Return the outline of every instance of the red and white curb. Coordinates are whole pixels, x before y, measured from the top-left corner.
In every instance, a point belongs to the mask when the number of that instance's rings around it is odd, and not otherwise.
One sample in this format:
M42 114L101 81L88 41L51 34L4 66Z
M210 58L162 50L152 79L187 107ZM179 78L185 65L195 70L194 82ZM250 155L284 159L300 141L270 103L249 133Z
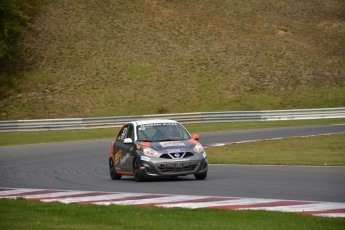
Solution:
M0 187L0 199L22 197L28 200L39 200L45 202L54 202L88 204L109 205L113 204L122 205L152 206L169 208L174 207L195 209L196 208L207 208L233 210L265 210L274 211L291 212L329 217L345 217L345 203L305 201L269 199L248 198L230 197L202 196L182 195L155 194L139 193L98 192L88 191L54 190L50 189L35 189L13 188L8 188Z

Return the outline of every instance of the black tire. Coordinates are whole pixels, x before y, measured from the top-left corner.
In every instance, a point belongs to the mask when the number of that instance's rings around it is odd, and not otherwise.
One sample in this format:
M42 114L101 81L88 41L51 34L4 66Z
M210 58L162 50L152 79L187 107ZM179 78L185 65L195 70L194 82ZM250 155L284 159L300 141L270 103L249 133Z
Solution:
M203 172L205 173L195 174L194 175L196 180L202 180L206 179L207 175L207 172Z
M140 167L139 161L136 159L134 159L133 166L134 180L137 182L141 182L145 180L145 179L141 172Z
M116 172L113 159L111 158L109 158L109 164L110 176L112 180L119 180L121 179L121 175L116 173Z

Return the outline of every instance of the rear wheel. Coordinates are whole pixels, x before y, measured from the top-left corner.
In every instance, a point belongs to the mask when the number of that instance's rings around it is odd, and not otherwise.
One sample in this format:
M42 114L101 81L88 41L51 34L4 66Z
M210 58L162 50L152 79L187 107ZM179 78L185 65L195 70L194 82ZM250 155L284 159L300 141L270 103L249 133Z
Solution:
M121 175L116 173L114 162L112 158L109 158L109 164L110 176L112 180L117 180L121 179Z
M136 182L140 182L144 181L144 178L141 172L140 167L139 161L136 158L133 163L134 179Z
M196 180L202 180L206 179L207 175L207 172L203 172L205 173L195 174L194 175Z

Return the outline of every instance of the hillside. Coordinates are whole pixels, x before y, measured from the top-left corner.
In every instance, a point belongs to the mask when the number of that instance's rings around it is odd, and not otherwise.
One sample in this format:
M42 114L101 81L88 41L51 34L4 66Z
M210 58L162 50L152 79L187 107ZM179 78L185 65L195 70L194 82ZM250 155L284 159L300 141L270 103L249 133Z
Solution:
M22 49L25 71L21 72L14 87L7 87L6 96L0 100L0 119L19 119L104 116L203 111L248 110L331 107L345 106L345 9L343 0L304 0L300 1L288 0L236 0L232 1L222 0L207 1L151 0L122 1L118 0L82 1L55 0L41 4L25 33Z

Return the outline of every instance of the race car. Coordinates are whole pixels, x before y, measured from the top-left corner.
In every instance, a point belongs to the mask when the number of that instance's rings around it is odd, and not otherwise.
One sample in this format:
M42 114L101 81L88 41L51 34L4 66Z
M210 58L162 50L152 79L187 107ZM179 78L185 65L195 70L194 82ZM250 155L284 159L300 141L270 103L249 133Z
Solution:
M207 177L208 165L207 156L201 144L198 141L200 137L196 134L191 135L181 124L173 120L143 120L130 122L121 127L116 137L112 143L109 155L109 166L111 179L116 180L120 180L122 175L134 176L135 181L139 182L150 178L165 177L171 177L184 176L194 174L195 180L203 180Z

